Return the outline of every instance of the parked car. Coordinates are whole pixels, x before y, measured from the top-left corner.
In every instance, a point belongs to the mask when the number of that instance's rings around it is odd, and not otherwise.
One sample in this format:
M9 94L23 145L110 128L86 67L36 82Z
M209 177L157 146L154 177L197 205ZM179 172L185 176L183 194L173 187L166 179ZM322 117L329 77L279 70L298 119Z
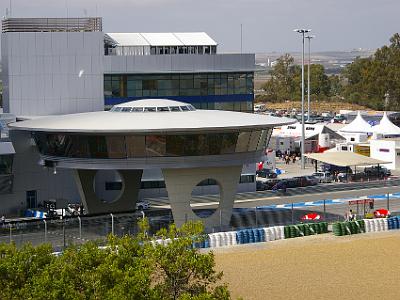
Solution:
M308 185L312 185L310 186L318 185L319 181L319 179L317 177L313 176L304 176L305 180L306 178L307 184Z
M281 190L284 192L286 192L286 189L291 186L288 186L289 181L287 180L282 180L278 181L272 188L272 191L276 191Z
M316 172L311 175L319 180L319 183L328 183L332 182L333 178L332 179L332 174L329 172Z
M139 201L141 202L137 202L136 205L136 209L139 210L146 210L150 208L150 203L145 201Z
M375 176L380 177L391 176L391 171L386 168L387 167L377 166L371 166L373 167L368 167L364 168L364 173L368 176Z
M266 178L276 178L277 176L277 174L273 171L270 169L264 169L256 171L256 175L257 177Z
M273 179L257 178L256 181L256 190L259 191L267 190L271 190L272 188L279 180Z

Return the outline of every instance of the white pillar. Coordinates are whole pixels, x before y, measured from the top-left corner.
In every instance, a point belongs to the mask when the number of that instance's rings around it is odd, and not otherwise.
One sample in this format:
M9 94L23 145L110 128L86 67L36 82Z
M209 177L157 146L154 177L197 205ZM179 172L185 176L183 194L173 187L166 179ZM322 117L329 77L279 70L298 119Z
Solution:
M186 221L193 221L202 220L207 230L221 225L225 226L229 225L232 213L234 200L242 169L242 165L238 166L217 167L199 168L175 169L162 169L163 173L175 224L180 227ZM194 213L190 205L192 191L201 181L206 179L213 179L217 181L220 188L220 199L218 208L209 218L200 218Z

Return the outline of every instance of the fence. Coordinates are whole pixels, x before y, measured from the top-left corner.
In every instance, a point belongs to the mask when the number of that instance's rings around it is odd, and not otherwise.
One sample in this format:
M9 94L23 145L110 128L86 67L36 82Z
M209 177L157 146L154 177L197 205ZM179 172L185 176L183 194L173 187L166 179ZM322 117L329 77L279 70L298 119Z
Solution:
M21 219L17 221L8 222L0 226L0 242L14 242L19 246L27 242L37 245L46 242L50 243L57 251L69 245L78 244L91 240L96 240L104 244L108 235L112 233L118 236L138 234L138 220L144 216L139 212L129 212L131 213L97 215L93 216L87 215L76 217L68 217L61 219ZM392 215L400 215L400 193L386 195L375 195L374 207L370 209L369 204L358 204L349 205L349 199L323 200L311 202L276 204L261 207L249 208L234 208L233 215L227 223L221 217L220 224L228 223L228 226L218 226L211 228L210 232L232 231L251 228L279 226L291 225L301 223L314 223L310 221L305 221L301 218L313 212L321 217L313 222L318 222L322 221L333 223L345 220L350 208L358 219L364 219L366 213L372 214L378 208L389 208ZM160 229L169 226L173 221L171 211L167 209L161 210L151 210L145 212L150 224L149 235L153 234ZM207 217L216 210L204 209L197 213L200 216Z
M138 231L138 220L144 217L141 213L133 212L132 213L114 214L91 216L86 216L68 217L56 219L23 219L2 224L0 228L0 242L10 243L13 242L18 246L28 242L34 245L45 243L50 243L56 251L60 250L70 245L77 245L91 240L95 240L100 244L105 243L108 235L113 234L118 236L129 235L135 235ZM173 222L169 213L163 215L155 216L149 215L148 218L150 227L149 234L153 234L163 227L167 227Z

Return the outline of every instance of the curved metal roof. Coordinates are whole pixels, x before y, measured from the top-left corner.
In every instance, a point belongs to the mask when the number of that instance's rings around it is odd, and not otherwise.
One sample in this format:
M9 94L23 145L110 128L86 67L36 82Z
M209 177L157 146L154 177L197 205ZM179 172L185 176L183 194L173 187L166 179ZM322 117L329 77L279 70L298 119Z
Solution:
M9 124L10 129L14 129L30 131L92 133L125 133L129 132L136 133L156 133L179 132L191 132L214 131L241 129L246 129L253 130L290 124L296 122L295 120L248 113L212 110L189 110L177 112L171 111L157 112L127 113L108 111L93 112L45 117ZM133 101L122 105L135 107L136 103L148 106L155 106L159 105L168 106L168 104L176 103L184 105L188 105L187 103L156 99L152 100L147 100Z

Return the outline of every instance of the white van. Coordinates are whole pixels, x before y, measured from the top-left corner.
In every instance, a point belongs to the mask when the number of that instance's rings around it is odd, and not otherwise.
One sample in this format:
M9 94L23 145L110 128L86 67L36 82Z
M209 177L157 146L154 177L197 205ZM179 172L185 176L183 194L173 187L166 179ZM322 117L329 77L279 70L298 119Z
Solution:
M329 172L316 172L311 175L315 177L319 180L320 183L329 183L333 181L332 174Z

